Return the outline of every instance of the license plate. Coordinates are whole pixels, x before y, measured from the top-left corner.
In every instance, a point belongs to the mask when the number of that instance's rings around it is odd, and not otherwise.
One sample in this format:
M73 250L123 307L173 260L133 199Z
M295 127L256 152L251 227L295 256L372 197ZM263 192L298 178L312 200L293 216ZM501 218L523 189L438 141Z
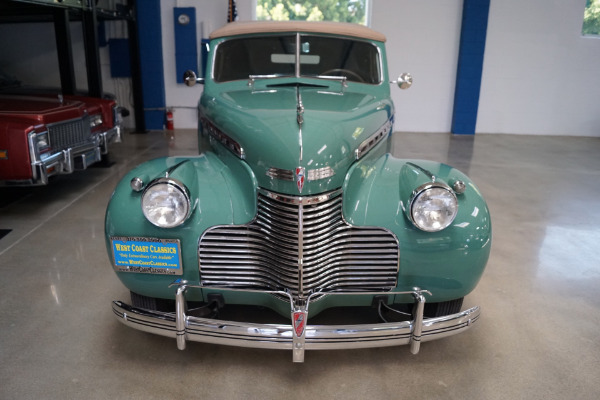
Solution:
M117 271L126 272L158 274L169 275L182 275L183 272L182 267L180 241L177 239L165 239L134 237L111 237L112 248L114 263L114 267Z

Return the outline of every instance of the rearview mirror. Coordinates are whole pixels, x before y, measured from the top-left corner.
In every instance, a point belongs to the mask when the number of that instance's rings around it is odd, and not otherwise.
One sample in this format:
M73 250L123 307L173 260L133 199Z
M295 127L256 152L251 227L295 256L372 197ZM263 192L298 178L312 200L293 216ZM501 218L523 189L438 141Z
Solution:
M408 73L402 73L400 75L396 81L390 83L396 83L400 89L407 89L411 87L413 82L412 74Z
M184 83L188 86L193 86L197 83L204 84L204 78L198 78L195 73L195 72L191 70L187 70L186 72L185 70L183 77Z

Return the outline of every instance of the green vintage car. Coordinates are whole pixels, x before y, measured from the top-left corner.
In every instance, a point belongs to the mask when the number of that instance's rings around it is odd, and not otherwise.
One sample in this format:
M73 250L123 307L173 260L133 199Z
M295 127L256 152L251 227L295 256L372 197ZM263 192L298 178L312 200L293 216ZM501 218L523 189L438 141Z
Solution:
M204 83L204 90L198 105L200 155L163 158L144 163L128 173L118 185L106 213L106 246L116 274L131 293L131 304L114 300L112 309L121 322L139 330L176 338L178 349L185 349L187 341L250 347L291 350L295 362L303 362L305 350L362 348L409 344L413 353L419 352L419 343L463 332L481 316L479 306L461 311L463 298L473 290L483 274L491 247L491 224L488 208L476 186L461 171L437 162L394 158L389 152L394 120L383 35L366 27L339 23L293 22L235 22L212 33L205 80L186 72L187 84ZM408 88L413 79L407 73L395 82Z

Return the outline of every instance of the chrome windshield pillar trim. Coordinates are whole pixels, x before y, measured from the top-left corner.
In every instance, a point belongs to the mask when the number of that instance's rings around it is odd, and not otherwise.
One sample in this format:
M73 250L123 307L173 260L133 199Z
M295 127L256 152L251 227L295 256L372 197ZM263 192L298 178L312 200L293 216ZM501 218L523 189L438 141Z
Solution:
M300 33L296 33L295 42L296 47L295 50L295 77L298 78L301 76L300 63Z

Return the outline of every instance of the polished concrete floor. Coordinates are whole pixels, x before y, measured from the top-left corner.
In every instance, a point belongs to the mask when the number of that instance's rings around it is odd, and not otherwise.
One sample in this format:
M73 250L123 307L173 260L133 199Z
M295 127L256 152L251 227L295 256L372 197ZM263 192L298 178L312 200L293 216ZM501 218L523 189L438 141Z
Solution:
M483 314L478 324L464 334L423 344L419 355L411 355L406 347L342 351L307 352L305 364L293 364L289 352L238 348L190 343L186 351L178 351L173 340L128 329L114 318L110 306L112 299L128 299L128 293L113 274L104 244L103 221L106 204L119 177L141 161L168 154L191 154L197 145L193 131L178 131L170 138L160 132L127 136L123 144L114 145L112 168L94 168L62 178L45 187L29 189L0 189L0 245L0 399L248 399L271 398L294 399L568 399L598 399L600 387L600 139L582 138L480 135L469 139L440 134L397 133L394 138L394 152L398 157L431 159L447 162L470 174L486 198L492 213L494 236L491 259L478 288L465 299L465 306L481 304Z

